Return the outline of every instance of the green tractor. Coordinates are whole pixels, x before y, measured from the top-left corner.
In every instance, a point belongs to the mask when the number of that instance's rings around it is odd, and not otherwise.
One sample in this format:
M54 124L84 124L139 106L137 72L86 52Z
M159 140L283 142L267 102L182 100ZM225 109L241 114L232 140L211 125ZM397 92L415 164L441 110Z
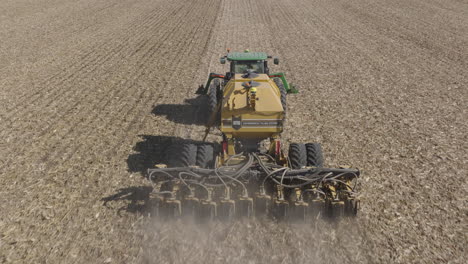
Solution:
M286 79L284 73L280 72L271 74L268 65L268 59L273 59L273 63L278 66L279 62L279 58L270 56L263 52L249 52L247 49L244 53L240 52L231 52L230 53L228 49L228 54L220 58L220 63L225 64L227 59L230 63L230 71L225 74L210 73L207 81L205 85L200 85L199 89L197 90L197 94L207 94L211 83L215 79L220 79L229 80L237 73L244 73L250 70L251 71L260 74L267 74L270 78L275 79L275 78L279 79L287 93L293 93L295 94L299 92L294 86L289 84Z

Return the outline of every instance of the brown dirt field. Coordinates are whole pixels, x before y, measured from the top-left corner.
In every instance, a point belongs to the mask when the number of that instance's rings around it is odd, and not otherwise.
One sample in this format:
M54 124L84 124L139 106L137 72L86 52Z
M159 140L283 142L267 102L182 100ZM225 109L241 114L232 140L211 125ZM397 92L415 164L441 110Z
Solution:
M467 164L468 158L468 73L468 2L457 0L196 0L77 0L5 0L0 5L0 262L5 263L463 263L468 256ZM287 224L265 219L201 225L183 221L163 222L148 217L143 203L149 189L143 173L158 156L155 146L162 139L178 137L200 140L203 134L203 98L195 98L194 91L211 71L225 72L217 60L228 49L265 51L279 56L283 61L272 69L286 71L289 80L299 86L301 94L288 96L288 118L284 141L322 142L328 165L348 164L362 169L361 210L358 218L335 223ZM214 130L209 138L216 141L218 134Z

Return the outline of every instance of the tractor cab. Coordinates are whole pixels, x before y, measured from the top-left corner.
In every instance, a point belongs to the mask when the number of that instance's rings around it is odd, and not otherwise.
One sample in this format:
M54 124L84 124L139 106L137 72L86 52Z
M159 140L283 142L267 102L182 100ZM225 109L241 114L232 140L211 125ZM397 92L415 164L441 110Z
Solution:
M228 54L220 59L221 64L225 64L227 59L230 63L230 73L239 73L254 72L260 74L269 74L269 71L267 59L272 58L272 57L263 52L250 52L247 50L244 52L228 52ZM280 61L275 57L274 62L276 65Z
M287 93L296 93L298 92L296 88L288 83L285 78L285 74L281 72L274 73L270 73L268 65L268 59L273 59L274 64L279 64L279 59L268 55L264 52L250 52L248 49L243 52L232 52L228 49L228 54L220 58L220 63L225 65L228 60L230 64L229 70L226 74L210 73L207 81L205 85L200 85L196 92L198 94L208 94L209 88L213 80L213 85L219 88L215 89L221 91L224 85L228 83L236 75L249 73L262 74L266 74L269 78L273 79L278 87L278 85L283 86Z
M260 60L256 61L231 61L231 63L230 72L237 73L244 73L249 71L252 72L261 74L266 73L267 70L268 72L267 62L265 61Z

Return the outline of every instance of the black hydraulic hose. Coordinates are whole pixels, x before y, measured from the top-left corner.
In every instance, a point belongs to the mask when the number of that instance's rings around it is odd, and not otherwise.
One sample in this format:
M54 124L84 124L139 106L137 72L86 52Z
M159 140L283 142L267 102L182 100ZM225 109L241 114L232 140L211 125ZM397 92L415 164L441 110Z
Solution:
M284 177L285 179L297 177L307 175L318 175L321 173L325 173L340 174L345 175L350 174L354 176L355 178L359 177L359 170L355 169L343 169L321 168L316 168L313 169L288 170ZM173 168L165 168L149 169L150 178L152 178L153 174L161 172L166 175L170 175L173 179L175 176L169 174L173 173L188 172L192 172L197 175L201 177L213 175L214 169L195 168L179 167L175 167ZM241 170L242 174L248 174L246 171L247 168L242 168ZM240 173L238 172L233 175L237 175Z

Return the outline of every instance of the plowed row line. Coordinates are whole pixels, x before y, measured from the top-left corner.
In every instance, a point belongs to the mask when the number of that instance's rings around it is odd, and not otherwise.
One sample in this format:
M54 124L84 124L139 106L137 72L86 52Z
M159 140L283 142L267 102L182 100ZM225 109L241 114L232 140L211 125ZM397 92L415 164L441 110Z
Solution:
M129 117L134 117L128 125L120 121L128 119L121 115L126 109L125 106L116 111L109 111L103 128L115 129L120 127L124 133L117 133L117 137L111 139L112 144L106 146L106 142L99 137L92 137L84 135L83 139L90 143L95 143L90 149L88 145L78 145L73 152L79 153L87 157L83 160L70 156L62 165L73 173L79 171L79 177L76 179L80 185L89 178L89 181L96 176L96 166L91 162L95 158L94 154L98 153L99 160L105 160L111 155L115 153L112 149L119 147L128 151L128 144L121 144L128 139L129 127L138 132L138 126L133 127L132 123L136 121L142 122L139 126L144 125L143 111L147 110L148 101L154 100L152 95L162 90L150 89L143 92L135 102L127 104L131 109L127 112ZM209 32L212 24L208 23L208 28L203 27L207 22L199 23L204 20L197 19L197 15L202 16L205 11L211 16L215 18L216 6L216 2L214 2L207 11L206 7L202 13L197 7L197 3L193 6L185 6L186 10L190 10L186 17L195 17L190 21L181 20L186 27L182 26L172 30L172 34L171 39L175 40L178 46L171 48L166 51L179 50L183 53L176 52L172 52L160 59L167 66L173 66L174 61L177 65L173 73L168 76L168 80L174 80L177 75L190 70L184 60L195 55L196 58L202 57L206 40L204 32ZM172 85L168 81L166 89L174 89L173 93L178 93L178 90L192 89L192 87L183 86L179 87ZM152 57L158 52L164 52L165 50L151 49L153 52L147 56ZM107 134L103 131L98 130L93 132L98 135ZM184 34L178 31L191 28L190 32ZM192 39L197 39L201 45L193 45ZM140 65L149 65L153 64L149 61ZM74 179L68 179L69 184L73 184ZM135 88L130 85L124 85L130 89ZM60 226L64 221L55 223ZM158 67L164 67L164 65L158 65ZM164 80L161 85L164 87ZM137 76L134 80L139 80ZM119 149L116 153L121 153ZM88 167L84 166L84 164L88 164ZM147 74L151 75L152 71ZM80 232L75 235L79 236ZM37 246L41 246L38 242ZM66 242L63 246L67 246ZM86 155L88 153L93 155Z
M53 161L61 158L69 159L78 149L84 146L80 145L69 150L69 145L63 145L60 139L65 140L67 135L78 134L85 139L90 135L94 133L98 135L101 131L93 129L87 129L88 127L95 128L99 127L103 128L122 127L119 123L115 123L115 116L120 118L116 120L125 120L127 115L137 106L142 109L146 109L148 105L148 101L153 100L153 94L156 89L146 89L141 92L137 100L131 104L125 104L117 111L113 110L114 105L120 105L124 102L125 98L129 98L132 89L139 78L144 78L145 75L152 76L154 72L151 71L147 72L136 72L132 81L126 81L117 87L126 87L126 89L115 89L120 92L109 97L110 98L122 98L116 102L109 100L103 104L102 100L109 98L105 97L96 105L103 105L99 110L95 111L93 115L87 119L90 123L82 123L78 126L72 126L62 134L53 135L49 135L50 137L44 140L49 143L47 148L54 149L54 155L51 155L52 152L46 151L46 155L40 160L49 160ZM159 61L154 55L158 52L164 51L160 49L164 42L162 41L153 46L148 49L146 54L142 56L143 60L139 64L138 68L142 68L143 65L151 65L151 60ZM178 34L178 30L185 28L181 26L187 22L176 17L173 19L180 23L174 24L174 28L168 28L165 36L158 39L163 40L167 38L171 39ZM179 47L176 46L177 50L191 51L190 46L188 43L196 35L198 28L188 35L179 34L185 41L177 41ZM182 65L184 57L179 54L174 53L175 58L162 58L161 61L174 63L174 59L179 59L179 65ZM58 138L59 142L57 142L59 148L57 150L54 144L50 144L52 137ZM76 133L76 129L81 127L85 128L87 132ZM63 120L64 125L72 123L73 118ZM109 113L106 117L107 121L103 122L102 112ZM121 140L114 140L115 144L121 144ZM132 122L136 119L141 118L136 114ZM126 106L130 106L125 115ZM190 17L188 13L181 15ZM151 91L149 95L145 95L147 91ZM179 74L176 70L173 75ZM130 94L121 94L129 91ZM103 110L109 108L108 112ZM91 123L98 121L95 125ZM164 87L164 82L161 86ZM86 151L90 151L88 148ZM77 139L74 140L79 142Z
M133 38L130 35L124 42L113 48L105 52L104 56L89 54L90 60L64 79L53 85L54 96L51 98L47 98L46 102L39 102L46 107L41 107L41 110L47 113L46 110L58 105L62 105L68 108L68 111L72 111L78 104L83 105L87 100L76 100L76 95L72 97L72 93L82 93L85 97L89 95L85 91L94 89L97 87L105 87L106 79L114 74L112 67L104 70L101 81L96 85L91 82L87 89L81 91L77 89L69 89L64 93L60 93L62 84L66 83L68 85L73 87L75 82L80 80L89 81L89 77L97 68L106 63L111 65L115 65L129 57L128 54L133 51L133 45L127 42ZM147 19L149 25L139 34L137 30L135 33L143 37L139 40L137 36L136 41L144 42L148 41L144 36L165 22L165 18L154 14L148 14ZM47 117L51 121L58 120L70 112L60 113L60 111L54 115ZM18 114L29 112L24 119L31 119L34 114L35 113L27 108ZM7 124L10 129L15 129L14 120ZM39 136L41 136L50 130L50 126L45 128ZM105 92L102 92L101 99L111 95ZM177 11L177 7L174 7L173 11L167 15L172 16ZM65 102L72 102L71 107L62 100L58 98L65 98ZM41 97L41 95L36 99L38 100L45 97L43 92ZM149 19L152 17L161 17L156 20ZM17 126L21 126L22 123L18 121ZM142 54L141 58L145 58L146 54ZM115 60L113 63L109 62L110 59ZM125 55L121 54L125 51ZM98 49L97 50L92 53L96 53ZM123 60L121 56L124 56ZM163 45L162 43L158 45Z
M144 28L141 32L139 41L144 41L147 35L145 33L159 27L166 17L162 16L155 16L158 18L154 20L155 14L151 12L136 20L128 26L128 30L124 36L128 36L116 46L112 46L114 39L110 38L88 52L74 65L66 67L68 70L53 75L37 86L39 87L34 94L25 94L17 100L19 103L9 108L15 110L11 112L7 112L7 116L3 117L5 120L12 119L13 116L23 116L24 113L29 111L29 107L35 107L35 103L48 96L48 100L42 103L48 106L60 97L68 97L69 93L73 92L73 88L63 93L64 89L62 85L67 84L71 84L80 78L85 80L92 72L102 68L105 63L109 64L109 60L118 60L122 59L119 55L122 50L126 49L133 48L132 42L138 41L138 36L135 31L136 28ZM40 88L52 86L52 89L48 89L49 94L47 94ZM177 12L175 5L170 12L172 13L165 13L169 16ZM108 73L113 69L109 68L104 74ZM100 51L104 48L104 54ZM137 35L137 39L133 38Z
M436 42L432 41L429 47L424 45L419 45L419 43L424 42L427 36L415 36L414 31L419 32L422 30L412 29L405 23L397 23L394 18L398 14L393 14L389 10L384 10L380 13L372 12L367 12L355 8L353 9L349 8L354 17L349 19L349 21L363 21L367 25L373 25L376 29L376 32L392 32L392 35L386 34L386 41L388 41L396 37L404 41L403 43L395 42L396 45L400 44L401 45L394 50L403 50L410 45L422 51L410 55L415 56L419 56L415 58L419 61L423 59L429 54L437 59L437 61L428 66L426 70L430 75L439 74L443 71L443 75L448 75L454 78L459 78L463 71L455 72L447 70L452 63L456 63L463 67L464 61L458 59L461 59L460 55L465 55L451 48L446 45L442 46ZM369 35L375 32L369 32L359 31L364 35ZM450 56L442 56L447 51L453 52ZM453 58L459 58L454 61ZM355 19L359 16L359 20ZM364 28L361 26L357 28ZM377 28L379 26L384 28ZM385 35L379 34L383 37Z
M126 89L119 90L115 88L111 93L104 91L100 97L93 97L96 103L92 104L95 106L90 108L84 108L89 107L84 99L78 100L76 95L65 95L67 100L65 102L69 101L75 104L68 111L72 111L75 106L79 107L73 112L83 114L83 111L79 111L81 107L85 112L86 110L96 113L92 116L100 115L96 107L103 104L103 100L107 98L120 97L123 101L125 97L120 96L121 93L126 91ZM182 20L177 18L180 16L181 18L186 14L179 14L173 18L177 22L172 29L167 30L154 45L155 46L149 48L141 57L143 60L139 65L143 65L151 58L150 54L154 54L164 43L164 40L171 36L173 31L180 27ZM74 115L67 116L64 114L60 115L56 114L48 119L61 119L59 123L68 124L73 121ZM41 137L58 125L50 121L50 125L43 131L39 135L43 141L54 136L51 132L47 138ZM160 24L166 22L163 18L157 20L152 26L145 29L145 32L151 32L153 28L158 28ZM55 104L62 104L66 105L63 100L55 100ZM118 49L119 53L125 46L120 44ZM118 54L114 54L117 61L120 58ZM76 93L80 91L75 89L70 89L70 92L74 91ZM174 13L168 13L168 17L174 16ZM128 46L127 50L131 51L133 46ZM177 12L177 6L175 6L173 12ZM86 78L87 74L83 74L83 78ZM21 123L17 123L18 127L20 127ZM92 94L85 94L85 96L89 96ZM113 89L110 86L108 90ZM108 74L112 74L109 70ZM93 88L96 86L91 86L89 87ZM90 118L89 121L94 120ZM110 103L109 100L106 104Z
M149 94L141 93L139 97L126 112L123 116L126 117L128 116L133 117L126 125L114 124L112 122L111 126L122 127L124 132L121 136L111 141L112 142L109 146L101 145L102 149L106 149L103 154L104 156L107 153L111 154L117 152L116 148L128 148L121 143L131 134L138 132L139 128L143 126L149 116L143 112L148 109L148 105L153 101L157 90L155 89L149 89ZM188 69L184 69L187 65L185 59L197 53L199 59L204 53L202 48L202 52L194 53L194 49L197 49L199 43L192 43L192 40L196 38L202 41L207 42L208 41L200 36L206 35L200 22L192 31L184 34L178 34L174 31L174 36L180 36L184 41L178 41L178 43L175 50L181 51L183 53L173 53L174 57L164 58L164 62L171 62L171 64L166 66L175 66L173 72L167 75L169 80L175 80L181 73L186 71ZM164 89L173 90L173 94L176 94L178 89L187 90L187 93L193 93L193 87L191 85L179 87L174 87L171 83L166 81L157 85ZM155 70L150 72L144 73L140 76L158 74ZM200 11L194 8L190 11L196 12ZM192 14L188 14L185 16L190 17L195 16ZM110 121L115 118L111 114ZM114 113L118 116L122 116L118 113ZM121 120L126 120L126 118L121 118ZM207 13L208 16L213 14ZM209 32L210 28L205 31ZM148 65L152 63L144 63ZM183 21L186 23L189 21ZM155 54L151 54L150 57Z

